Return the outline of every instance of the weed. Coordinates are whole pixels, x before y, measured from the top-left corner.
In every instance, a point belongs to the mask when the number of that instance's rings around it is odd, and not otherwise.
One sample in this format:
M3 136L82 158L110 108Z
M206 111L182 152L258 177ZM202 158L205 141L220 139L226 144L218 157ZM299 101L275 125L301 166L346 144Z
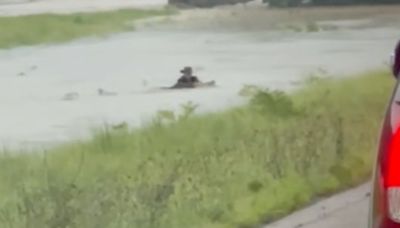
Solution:
M303 89L290 95L280 92L248 87L245 95L251 94L248 105L217 113L194 115L197 105L190 103L183 105L181 114L164 111L158 113L156 122L142 129L128 129L126 125L115 128L106 126L95 134L92 140L85 142L74 142L54 148L44 154L4 154L0 158L0 227L25 228L96 228L118 228L139 227L143 228L216 227L249 227L264 221L271 221L294 210L316 198L366 180L371 170L375 145L383 112L393 84L388 72L373 72L359 77L342 80L315 80Z

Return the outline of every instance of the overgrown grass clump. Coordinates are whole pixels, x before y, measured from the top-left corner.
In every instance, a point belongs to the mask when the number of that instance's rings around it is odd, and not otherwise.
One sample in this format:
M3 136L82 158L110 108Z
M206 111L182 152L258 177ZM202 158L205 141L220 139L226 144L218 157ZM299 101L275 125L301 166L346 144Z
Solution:
M185 228L189 227L208 228L243 227L272 220L306 204L314 199L363 182L369 177L377 138L383 113L394 81L387 72L376 72L341 81L311 79L305 89L290 95L280 92L247 88L247 94L253 94L248 105L219 113L196 116L191 115L194 109L192 105L185 106L185 112L179 116L165 110L148 127L138 130L131 130L125 126L105 128L94 136L93 141L68 144L42 154L4 155L0 157L0 227L65 228L122 228L126 227L155 228Z
M69 41L78 38L89 36L102 36L117 32L134 30L134 21L140 19L153 16L159 16L171 14L175 11L171 9L159 10L142 10L126 9L122 10L90 13L78 13L66 15L46 14L13 17L0 17L0 48L9 48L24 45L30 45L46 43L55 43Z

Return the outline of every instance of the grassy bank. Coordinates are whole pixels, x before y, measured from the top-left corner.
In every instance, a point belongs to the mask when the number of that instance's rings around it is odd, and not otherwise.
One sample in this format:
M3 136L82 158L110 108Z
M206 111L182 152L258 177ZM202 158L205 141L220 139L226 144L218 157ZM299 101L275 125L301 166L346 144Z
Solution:
M191 116L191 106L186 106L186 115L176 116L168 112L162 112L156 120L146 128L133 131L122 126L118 128L107 128L97 133L92 141L71 143L42 154L4 155L0 157L0 227L21 227L44 228L48 227L89 228L105 227L110 228L138 227L143 228L176 228L185 227L212 228L243 227L272 220L306 204L316 198L365 181L369 177L378 132L384 109L394 81L387 72L375 72L342 81L310 80L306 88L290 96L277 92L260 91L251 100L248 106L229 110L222 113Z
M103 36L114 32L129 31L134 29L133 21L153 16L158 16L172 14L174 10L118 10L116 11L89 13L80 13L65 15L60 15L46 14L25 16L13 17L0 17L0 48L9 48L24 45L31 45L45 43L63 42L72 40L78 38L89 36Z

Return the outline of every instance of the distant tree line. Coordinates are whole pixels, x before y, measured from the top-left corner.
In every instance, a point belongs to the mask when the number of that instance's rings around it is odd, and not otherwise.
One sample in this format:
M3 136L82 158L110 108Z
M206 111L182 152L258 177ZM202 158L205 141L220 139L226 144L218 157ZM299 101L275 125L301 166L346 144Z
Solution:
M229 4L243 3L251 1L252 0L168 0L168 3L172 5L185 6L204 7L213 7L213 6Z
M288 7L311 6L332 6L366 4L371 4L369 5L378 4L399 4L400 0L262 0L266 3L273 7ZM180 6L206 7L211 7L219 5L229 4L244 3L252 0L168 0L169 4Z
M399 4L400 0L263 0L263 2L268 3L270 6L275 7L289 7L310 6L335 6L356 5L368 5L389 4Z

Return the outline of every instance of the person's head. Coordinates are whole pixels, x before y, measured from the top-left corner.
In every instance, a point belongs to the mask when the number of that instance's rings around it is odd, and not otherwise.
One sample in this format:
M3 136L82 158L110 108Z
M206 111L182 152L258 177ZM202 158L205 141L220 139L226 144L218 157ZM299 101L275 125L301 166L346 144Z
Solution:
M187 66L185 67L180 71L183 75L184 76L188 76L186 77L192 76L193 71L191 67Z

